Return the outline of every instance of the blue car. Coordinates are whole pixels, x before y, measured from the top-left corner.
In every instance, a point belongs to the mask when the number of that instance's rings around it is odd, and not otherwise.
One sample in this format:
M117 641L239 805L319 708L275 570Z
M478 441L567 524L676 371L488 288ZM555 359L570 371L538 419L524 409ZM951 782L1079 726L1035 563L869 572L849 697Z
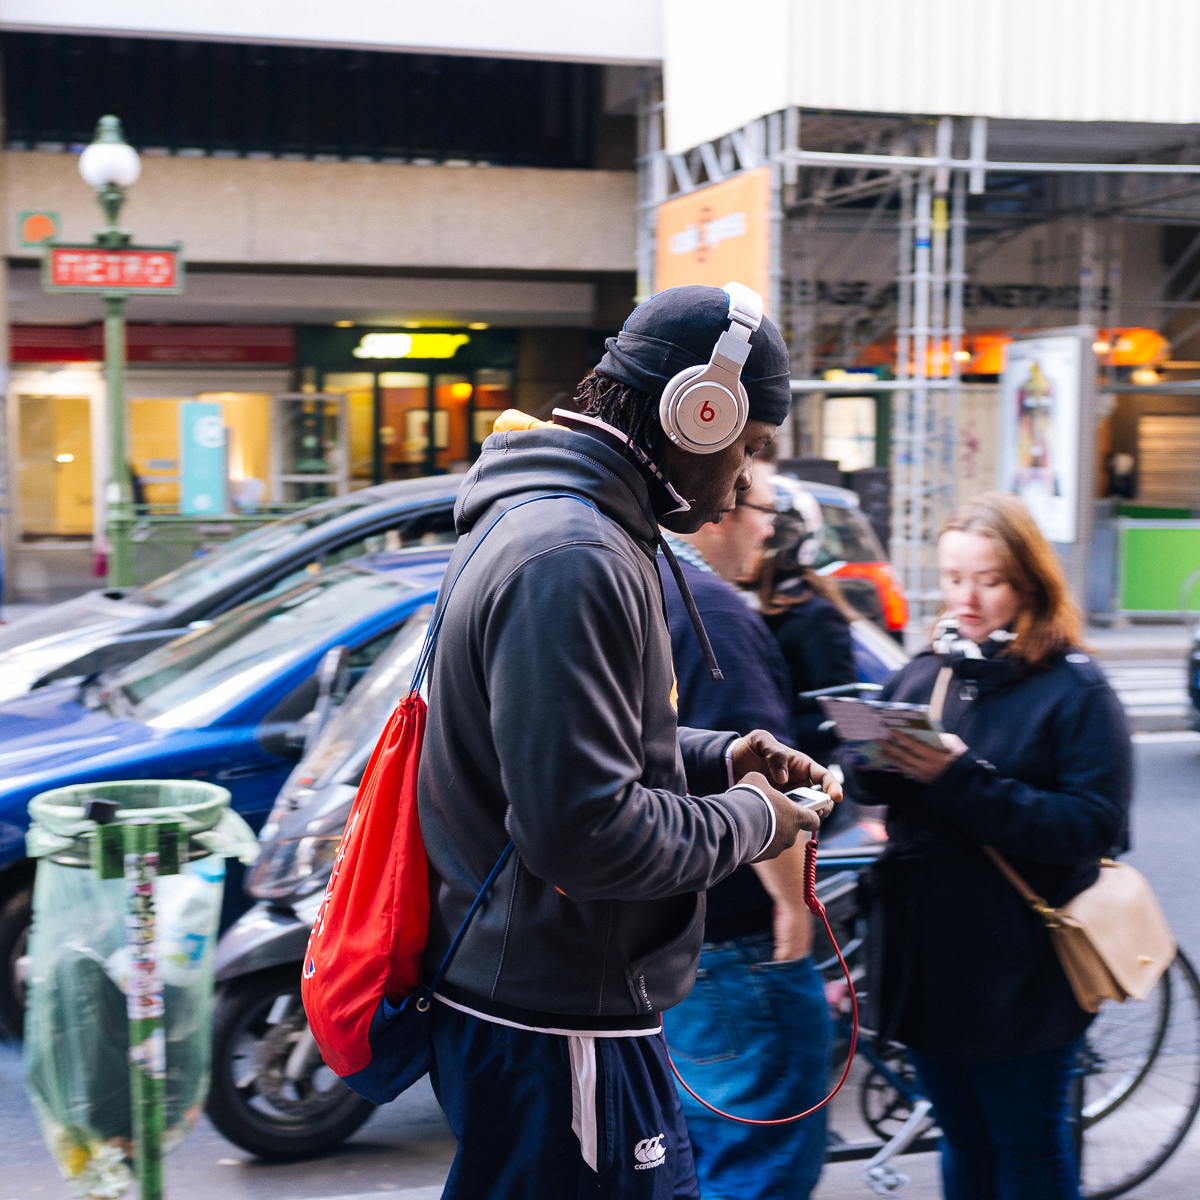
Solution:
M348 650L343 687L353 686L417 609L434 601L451 547L383 552L334 567L243 606L158 649L108 678L50 684L0 706L0 966L0 1016L11 1031L20 1029L22 1004L17 969L28 927L33 864L23 853L28 801L38 793L71 783L138 778L204 779L230 789L235 809L258 830L307 741L318 696L317 669L327 651L339 646ZM228 919L245 906L239 872L233 871L227 891Z

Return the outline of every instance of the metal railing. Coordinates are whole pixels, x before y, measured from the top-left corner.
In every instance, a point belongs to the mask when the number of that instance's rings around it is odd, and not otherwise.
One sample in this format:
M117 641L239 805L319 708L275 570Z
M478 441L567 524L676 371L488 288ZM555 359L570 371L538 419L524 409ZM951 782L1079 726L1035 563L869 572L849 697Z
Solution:
M304 508L308 504L276 504L250 512L205 516L183 515L171 506L139 505L129 533L133 554L134 586L141 586L174 570L190 560L202 556L222 544L271 522L288 513Z

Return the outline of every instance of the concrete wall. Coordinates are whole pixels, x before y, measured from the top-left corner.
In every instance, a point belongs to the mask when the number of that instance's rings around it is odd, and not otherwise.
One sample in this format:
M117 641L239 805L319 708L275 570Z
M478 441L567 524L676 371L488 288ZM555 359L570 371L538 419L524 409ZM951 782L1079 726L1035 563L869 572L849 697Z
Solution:
M518 332L516 382L516 397L519 408L548 420L554 407L571 407L569 402L579 382L595 364L590 354L591 344L586 331L568 328L552 329L525 328Z
M181 240L191 262L532 271L630 271L634 269L636 175L627 171L563 171L522 168L172 157L145 157L141 179L131 190L121 221L144 245ZM16 246L17 211L48 208L63 214L63 240L89 240L101 217L90 190L78 176L78 158L72 154L4 151L4 228L8 255L30 255Z
M393 0L360 0L342 5L290 0L124 0L5 0L0 17L0 29L77 32L319 45L625 63L652 63L661 57L661 6L653 0L483 0L458 0L453 4L398 3Z

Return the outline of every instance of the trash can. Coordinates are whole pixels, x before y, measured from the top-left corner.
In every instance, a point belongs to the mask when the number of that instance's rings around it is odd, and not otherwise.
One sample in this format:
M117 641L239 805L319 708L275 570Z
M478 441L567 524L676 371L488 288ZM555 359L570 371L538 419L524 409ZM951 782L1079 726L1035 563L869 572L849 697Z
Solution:
M27 850L37 861L29 955L24 1053L27 1086L47 1144L74 1193L96 1199L119 1197L131 1184L135 1162L144 1200L161 1195L161 1155L178 1145L202 1112L209 1081L213 957L223 894L226 856L251 863L259 850L254 833L230 807L228 790L199 781L142 781L75 785L43 793L31 800Z

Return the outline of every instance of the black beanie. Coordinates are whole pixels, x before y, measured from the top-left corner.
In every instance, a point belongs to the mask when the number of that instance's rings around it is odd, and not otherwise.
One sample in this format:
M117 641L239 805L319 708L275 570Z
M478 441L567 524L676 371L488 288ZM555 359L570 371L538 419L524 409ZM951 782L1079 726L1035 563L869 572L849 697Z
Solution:
M688 367L707 363L720 334L729 327L729 298L721 288L693 285L664 290L636 308L617 337L606 339L606 351L595 372L658 398L671 377ZM790 405L789 367L787 347L777 327L766 316L750 340L751 352L740 376L749 401L749 418L779 426L787 418Z

